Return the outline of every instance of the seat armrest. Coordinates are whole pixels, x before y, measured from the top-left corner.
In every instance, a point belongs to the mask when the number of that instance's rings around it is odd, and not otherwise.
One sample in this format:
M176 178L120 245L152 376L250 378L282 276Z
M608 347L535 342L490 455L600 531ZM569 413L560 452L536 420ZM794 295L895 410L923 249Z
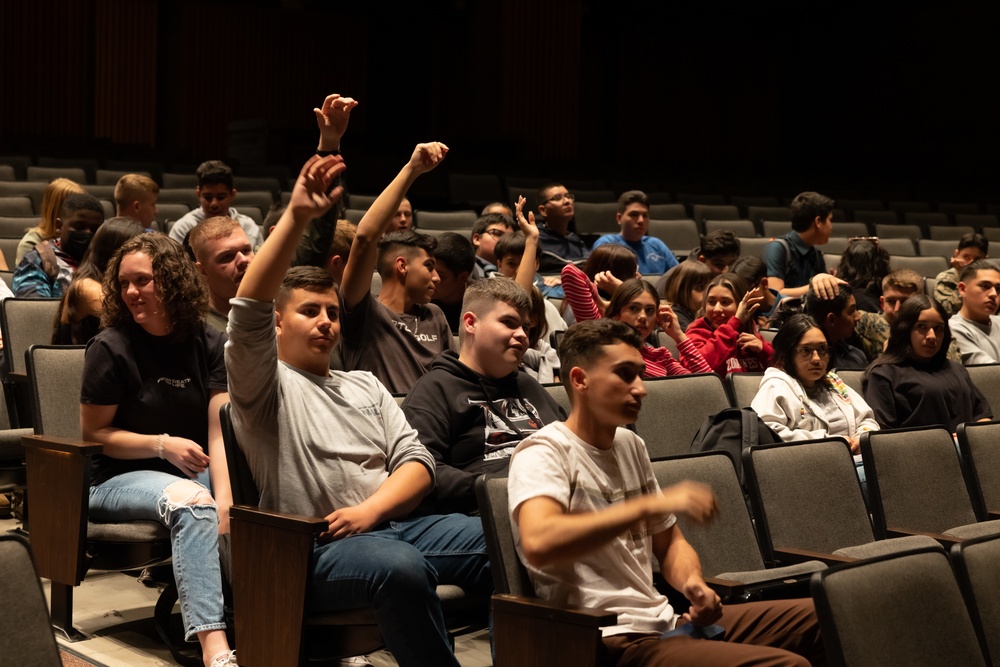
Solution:
M317 535L328 527L328 523L325 519L316 517L271 511L245 505L233 505L230 509L230 517L265 526L270 526L277 529L294 530L313 533Z
M572 665L576 667L597 667L601 646L601 627L617 623L617 614L596 610L562 607L538 599L498 594L493 596L495 665L499 667L539 667L553 665Z
M81 583L86 572L85 545L89 512L89 489L91 481L91 457L102 452L103 446L99 444L41 435L29 435L22 438L25 456L30 517L29 533L38 574L61 584L75 586Z
M742 582L714 577L703 577L706 584L716 592L720 598L727 599L742 596L746 589L746 585Z
M799 549L787 548L774 548L774 555L779 562L792 564L799 563L811 560L817 560L825 563L829 565L854 562L858 559L825 553Z
M987 520L1000 520L1000 508L996 508L992 509L987 509Z
M927 536L939 542L942 546L946 547L963 542L963 538L955 537L927 531L923 531L899 528L895 527L888 527L886 530L886 538L892 538L914 536Z

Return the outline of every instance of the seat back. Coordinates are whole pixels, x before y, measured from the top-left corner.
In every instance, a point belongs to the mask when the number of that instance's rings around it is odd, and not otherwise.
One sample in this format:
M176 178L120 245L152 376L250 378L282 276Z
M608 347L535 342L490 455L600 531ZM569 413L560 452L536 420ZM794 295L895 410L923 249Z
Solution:
M959 425L957 432L960 454L966 481L979 520L988 520L990 511L1000 513L1000 422L979 422Z
M966 367L972 381L987 400L994 411L1000 411L1000 364L980 364Z
M693 438L707 416L730 407L729 399L720 377L712 373L673 376L644 381L647 395L643 400L642 409L635 425L637 433L644 439L650 458L655 459L689 453Z
M482 521L496 593L516 595L526 597L535 597L534 589L526 571L517 554L514 542L508 507L507 479L481 476L475 482L475 491Z
M614 201L601 203L595 202L590 203L578 201L575 206L575 221L577 233L581 235L588 234L606 234L618 232L618 227L616 221L617 205Z
M461 231L471 229L475 224L477 217L475 212L470 210L456 211L446 211L442 212L421 210L416 213L418 224L416 231L420 232L420 227L441 230L457 230Z
M734 407L749 407L759 388L763 373L731 373L726 376L726 381L732 403Z
M874 538L850 449L844 440L836 438L754 446L743 452L744 472L754 511L761 547L766 559L772 557L774 548L804 549L829 554L841 548L870 543Z
M676 518L685 538L699 555L704 573L709 576L716 576L721 573L762 570L765 566L732 459L725 452L706 452L652 462L653 470L661 490L685 480L693 480L710 486L716 497L720 513L711 524L697 524L680 515Z
M2 334L5 352L3 373L5 382L11 373L25 374L25 354L31 345L52 343L53 324L59 308L60 299L41 299L9 298L0 302L0 330Z
M547 384L543 386L556 403L563 408L564 412L568 415L571 410L571 403L567 392L564 386L560 383L556 383L552 384Z
M876 533L885 536L887 527L942 533L951 528L977 522L951 434L944 428L932 427L871 432L862 435L861 445Z
M234 504L253 506L259 505L260 497L259 490L253 478L249 465L243 452L238 443L232 419L230 403L226 403L220 409L220 420Z
M970 613L984 653L990 664L996 665L1000 659L1000 536L989 536L965 541L952 546L950 555L957 579Z
M826 650L832 664L848 667L872 667L888 665L906 665L912 667L928 667L942 665L980 666L986 664L960 591L945 554L939 549L927 548L831 568L813 575L811 586Z
M934 278L940 273L948 268L948 261L942 257L936 256L911 257L898 255L893 255L890 261L891 270L910 269L916 271L918 274L924 277Z
M17 535L0 535L0 571L3 575L0 579L0 599L6 602L0 606L0 622L4 630L0 633L0 664L22 667L58 667L62 664L50 623L44 594L33 564L28 545Z
M836 373L843 381L846 385L863 397L864 396L863 381L864 370L846 370L837 370Z
M28 372L31 384L35 433L77 440L81 439L80 416L80 399L86 346L66 346L32 345L28 353Z

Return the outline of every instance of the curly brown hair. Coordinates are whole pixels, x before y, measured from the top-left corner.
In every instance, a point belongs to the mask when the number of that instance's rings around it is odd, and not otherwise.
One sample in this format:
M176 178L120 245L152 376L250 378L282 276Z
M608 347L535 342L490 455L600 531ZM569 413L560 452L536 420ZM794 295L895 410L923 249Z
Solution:
M207 288L202 277L182 246L171 238L159 233L149 233L134 237L122 245L109 262L103 280L104 299L101 326L105 328L121 326L133 321L133 317L123 299L118 274L123 257L135 253L143 253L150 257L156 294L163 304L171 329L171 336L187 339L201 324L209 310Z

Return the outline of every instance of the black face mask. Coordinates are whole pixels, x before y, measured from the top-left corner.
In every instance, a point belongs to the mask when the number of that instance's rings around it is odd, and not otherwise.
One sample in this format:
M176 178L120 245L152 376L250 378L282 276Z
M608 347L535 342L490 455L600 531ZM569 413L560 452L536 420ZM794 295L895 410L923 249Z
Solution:
M61 245L61 250L78 262L82 260L82 258L89 246L93 237L93 233L86 231L72 231L68 234L68 238Z

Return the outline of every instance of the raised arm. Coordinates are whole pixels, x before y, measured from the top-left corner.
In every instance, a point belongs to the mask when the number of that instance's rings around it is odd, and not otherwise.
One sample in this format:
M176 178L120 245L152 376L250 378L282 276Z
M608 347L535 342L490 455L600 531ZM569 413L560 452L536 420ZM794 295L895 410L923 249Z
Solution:
M337 93L326 96L321 108L313 108L320 134L317 150L321 152L335 152L340 150L340 142L347 129L351 110L358 105L357 101L349 97L343 97Z
M331 192L327 192L333 179L346 168L340 156L313 157L303 166L293 188L290 201L274 230L259 250L246 272L237 292L237 297L254 299L260 301L270 301L274 299L292 259L303 231L312 219L325 213L341 196L343 188L337 187Z
M525 246L516 277L516 282L530 294L534 284L534 279L536 271L535 267L539 235L533 212L529 211L527 219L523 213L523 208L526 201L523 196L519 196L515 206L517 222L520 230L525 235Z
M350 309L358 305L370 291L371 277L376 267L378 241L386 231L407 192L418 176L431 170L439 164L448 153L448 147L439 141L417 145L408 162L367 211L360 222L355 236L341 286L345 308Z

